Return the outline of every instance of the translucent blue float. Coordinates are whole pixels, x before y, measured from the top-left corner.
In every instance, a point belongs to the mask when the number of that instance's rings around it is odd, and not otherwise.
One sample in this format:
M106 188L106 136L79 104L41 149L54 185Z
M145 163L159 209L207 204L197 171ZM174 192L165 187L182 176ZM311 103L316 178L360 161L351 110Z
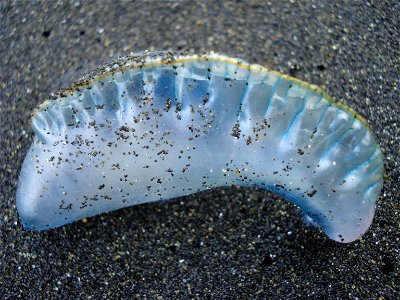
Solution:
M17 194L17 205L24 227L41 230L58 227L79 219L137 204L177 197L221 186L239 185L263 187L277 193L298 206L321 227L330 238L340 242L350 242L360 237L369 227L374 215L375 203L383 184L382 153L363 120L348 108L334 101L319 88L259 66L216 54L194 55L182 53L158 52L145 52L121 58L90 74L69 88L60 91L36 110L32 121L35 137L23 164Z

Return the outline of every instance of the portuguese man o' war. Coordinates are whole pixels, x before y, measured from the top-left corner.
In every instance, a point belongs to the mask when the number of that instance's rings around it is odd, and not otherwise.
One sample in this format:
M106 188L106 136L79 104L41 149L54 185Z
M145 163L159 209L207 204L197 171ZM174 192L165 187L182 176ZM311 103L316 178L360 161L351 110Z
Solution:
M383 167L382 154L365 121L351 110L331 98L319 88L296 79L241 60L211 53L196 55L179 52L154 51L134 54L116 60L87 75L69 88L61 90L39 106L33 114L32 123L35 137L22 166L17 194L17 207L24 227L39 230L54 228L87 217L137 204L182 196L217 187L235 185L263 187L276 193L298 206L332 239L341 242L350 242L360 237L369 227L374 215L375 203L383 184Z

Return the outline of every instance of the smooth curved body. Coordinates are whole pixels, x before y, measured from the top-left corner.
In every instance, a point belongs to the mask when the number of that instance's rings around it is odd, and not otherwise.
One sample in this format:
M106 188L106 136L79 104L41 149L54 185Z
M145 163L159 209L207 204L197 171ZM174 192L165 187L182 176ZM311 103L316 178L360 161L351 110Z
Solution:
M25 227L42 230L57 227L82 218L136 204L173 198L219 186L240 185L255 185L274 191L300 207L333 239L342 242L350 242L361 236L368 228L373 218L375 202L383 184L382 154L366 125L349 110L334 103L320 90L296 80L241 61L214 54L200 56L159 53L149 53L135 56L81 85L42 105L33 117L33 126L36 134L22 167L17 195L17 206Z

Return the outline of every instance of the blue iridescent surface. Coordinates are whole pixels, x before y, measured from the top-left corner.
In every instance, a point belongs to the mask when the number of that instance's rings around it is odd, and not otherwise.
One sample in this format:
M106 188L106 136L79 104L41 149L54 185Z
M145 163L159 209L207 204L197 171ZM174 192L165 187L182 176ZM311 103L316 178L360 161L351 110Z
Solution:
M298 206L318 224L330 238L342 242L350 242L360 237L368 228L374 215L375 203L383 184L383 167L381 151L365 124L346 108L332 103L319 89L315 89L297 80L268 71L264 68L215 54L198 56L190 55L163 57L163 62L156 56L142 56L127 62L127 67L104 76L100 76L91 82L41 106L34 116L32 123L36 134L22 167L17 195L17 206L25 227L41 230L53 228L86 217L132 205L177 197L220 186L239 185L255 185L274 191Z

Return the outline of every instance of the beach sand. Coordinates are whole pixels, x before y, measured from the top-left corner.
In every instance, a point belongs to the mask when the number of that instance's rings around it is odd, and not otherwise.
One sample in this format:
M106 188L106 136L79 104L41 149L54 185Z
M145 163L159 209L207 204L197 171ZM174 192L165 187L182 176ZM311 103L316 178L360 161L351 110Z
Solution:
M399 203L400 109L400 53L399 2L329 1L288 1L213 2L109 1L6 1L0 3L0 294L2 299L98 299L127 298L150 299L300 299L396 299L400 291L400 207ZM351 107L367 120L384 153L385 161L385 183L372 226L362 239L349 244L341 244L330 240L318 229L304 226L299 209L265 190L239 187L221 188L173 200L127 208L87 219L47 232L26 231L22 228L15 205L15 196L20 168L33 137L30 121L31 111L52 92L76 79L93 68L113 58L145 49L182 49L197 53L212 50L259 64L320 86L336 99Z

